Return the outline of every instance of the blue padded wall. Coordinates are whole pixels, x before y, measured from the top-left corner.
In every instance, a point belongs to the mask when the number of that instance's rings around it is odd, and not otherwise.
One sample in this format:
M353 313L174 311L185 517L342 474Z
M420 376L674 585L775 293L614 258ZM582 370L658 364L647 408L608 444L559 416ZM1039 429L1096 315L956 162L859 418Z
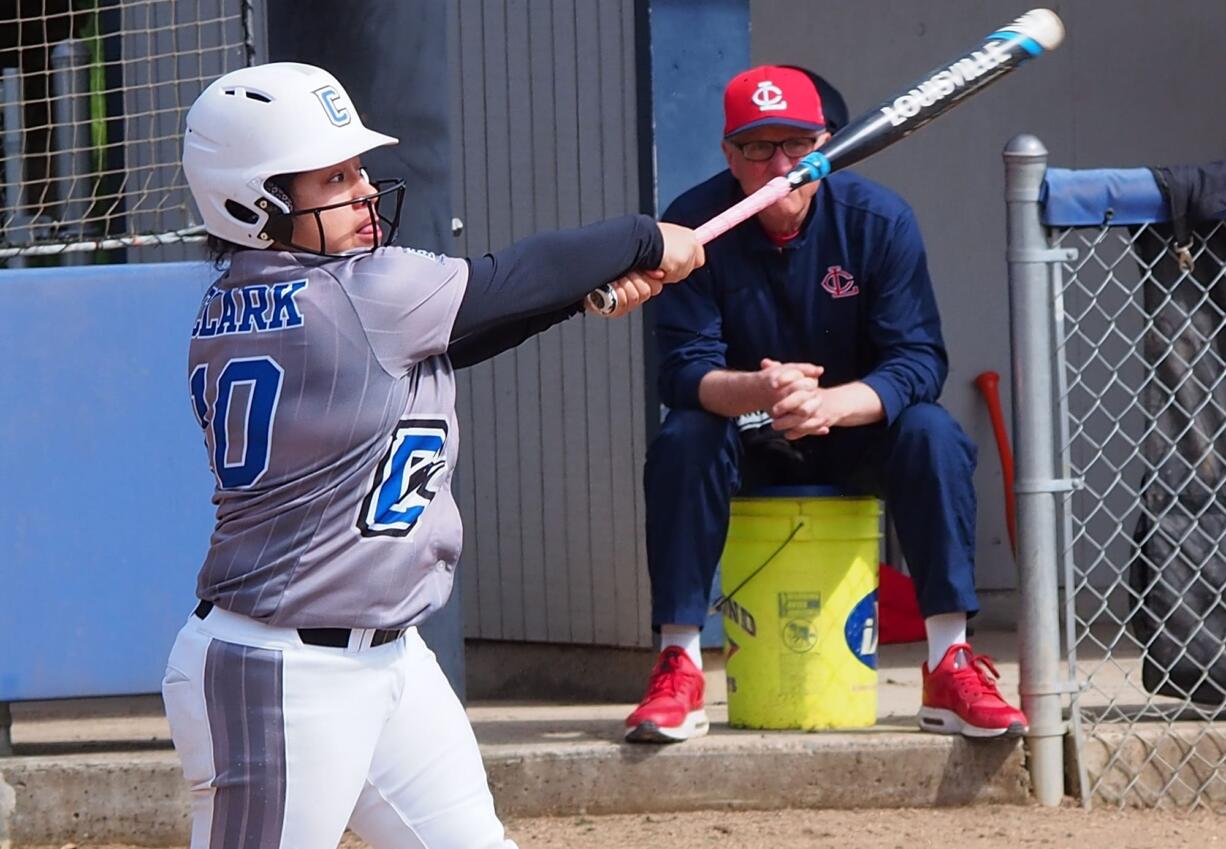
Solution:
M200 298L215 273L203 262L0 271L0 565L0 701L157 692L173 636L194 607L194 577L206 549L213 522L212 485L201 433L189 407L186 377L187 345Z

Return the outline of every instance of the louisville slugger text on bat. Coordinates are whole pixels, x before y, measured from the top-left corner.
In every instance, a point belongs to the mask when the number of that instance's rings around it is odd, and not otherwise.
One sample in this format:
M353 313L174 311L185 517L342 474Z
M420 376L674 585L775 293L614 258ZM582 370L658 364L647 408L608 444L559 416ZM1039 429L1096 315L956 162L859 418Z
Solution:
M841 129L818 150L801 159L787 176L776 179L696 230L703 245L777 201L788 192L854 164L899 141L970 96L977 93L1028 60L1058 47L1065 36L1064 24L1054 12L1041 8L1029 11L1011 23L990 33L971 49L932 70L894 96L888 98ZM588 295L588 304L600 314L609 315L617 308L616 294L610 284Z

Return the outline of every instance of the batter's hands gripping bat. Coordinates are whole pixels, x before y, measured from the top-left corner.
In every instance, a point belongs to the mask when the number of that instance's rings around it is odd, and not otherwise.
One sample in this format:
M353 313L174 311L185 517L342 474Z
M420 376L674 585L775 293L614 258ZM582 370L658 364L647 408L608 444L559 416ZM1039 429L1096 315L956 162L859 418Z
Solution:
M1005 500L1007 529L1012 549L1016 557L1016 512L1014 488L1014 467L1013 458L1003 417L999 394L999 374L993 371L980 373L975 379L975 384L983 396L988 409L1000 460Z
M1009 24L990 33L973 48L929 72L895 96L890 97L834 134L820 149L803 158L787 176L776 178L753 194L696 230L703 245L774 203L793 190L860 161L907 136L969 96L980 91L1027 60L1059 46L1064 36L1064 24L1054 12L1043 8L1031 10ZM616 295L608 285L589 295L589 303L597 312L608 315L616 308Z

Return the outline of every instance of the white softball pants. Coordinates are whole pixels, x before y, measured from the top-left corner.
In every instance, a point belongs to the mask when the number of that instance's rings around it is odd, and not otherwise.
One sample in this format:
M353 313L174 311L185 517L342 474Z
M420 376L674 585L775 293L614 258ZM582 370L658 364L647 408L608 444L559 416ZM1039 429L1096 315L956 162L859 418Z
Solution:
M193 849L335 849L347 826L377 849L515 849L496 815L476 740L462 707L430 651L413 628L400 639L371 649L369 631L356 631L348 649L304 645L294 629L273 627L215 607L204 620L191 616L176 639L162 685L174 744L191 790Z

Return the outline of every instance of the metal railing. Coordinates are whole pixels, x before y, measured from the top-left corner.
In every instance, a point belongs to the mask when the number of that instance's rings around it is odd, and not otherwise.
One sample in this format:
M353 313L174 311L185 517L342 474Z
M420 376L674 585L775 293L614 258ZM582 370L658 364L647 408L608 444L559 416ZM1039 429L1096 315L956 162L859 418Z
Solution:
M1158 218L1119 217L1108 204L1100 221L1044 225L1042 196L1047 154L1038 138L1022 135L1006 148L1011 316L1015 386L1014 432L1017 443L1023 704L1032 722L1031 765L1036 795L1045 804L1057 804L1065 788L1062 742L1067 718L1069 788L1085 804L1222 806L1226 799L1226 733L1215 722L1226 712L1226 544L1226 487L1226 223L1196 230L1189 246L1177 246ZM1061 606L1067 675L1059 669ZM1049 183L1045 200L1049 209L1057 189Z

